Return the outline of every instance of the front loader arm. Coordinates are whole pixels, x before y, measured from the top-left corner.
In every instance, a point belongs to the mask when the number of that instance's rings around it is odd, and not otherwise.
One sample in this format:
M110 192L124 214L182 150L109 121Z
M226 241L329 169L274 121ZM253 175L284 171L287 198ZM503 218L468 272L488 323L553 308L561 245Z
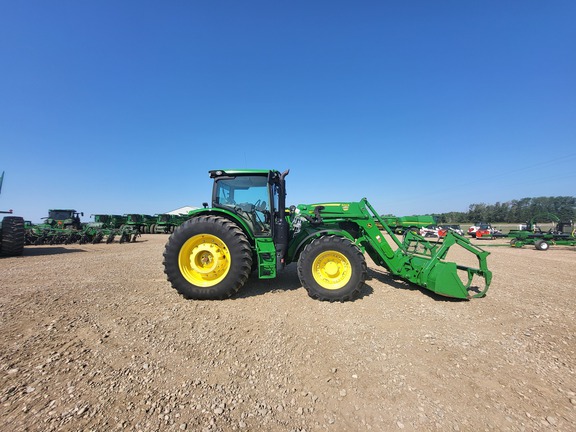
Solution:
M300 217L301 229L294 237L289 253L293 260L297 257L298 251L309 239L328 233L347 237L357 244L360 249L368 254L376 264L386 268L395 276L444 296L465 299L485 296L493 276L487 267L486 258L489 253L474 245L467 239L450 231L442 242L433 244L414 232L407 231L401 241L364 197L360 202L327 203L298 206ZM445 260L451 246L458 246L477 257L478 268L464 266ZM476 277L484 278L484 288L479 288L472 285Z
M474 245L466 238L452 232L448 232L442 243L432 244L419 235L409 231L404 235L404 241L400 240L377 213L364 197L361 202L369 212L373 219L377 220L398 248L394 251L382 236L380 230L368 221L361 222L365 233L361 242L366 245L366 251L375 262L387 268L392 274L443 296L466 299L474 297L483 297L489 288L492 278L492 273L488 268L486 259L489 253ZM476 256L478 263L478 268L460 265L445 260L450 248L456 245ZM484 286L480 288L473 286L474 277L484 279ZM457 272L461 273L466 276L461 278Z

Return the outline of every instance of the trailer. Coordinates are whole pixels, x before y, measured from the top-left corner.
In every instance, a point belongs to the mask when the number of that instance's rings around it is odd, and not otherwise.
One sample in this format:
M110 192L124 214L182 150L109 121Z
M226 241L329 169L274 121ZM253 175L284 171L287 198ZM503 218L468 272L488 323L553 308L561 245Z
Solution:
M573 221L562 221L555 215L551 213L544 213L533 217L530 221L525 224L525 229L517 230L512 230L507 236L511 238L510 243L511 247L521 248L527 245L533 245L537 250L546 251L553 245L568 246L576 246L576 230ZM555 225L547 231L543 231L540 225L543 221L545 222L550 221Z

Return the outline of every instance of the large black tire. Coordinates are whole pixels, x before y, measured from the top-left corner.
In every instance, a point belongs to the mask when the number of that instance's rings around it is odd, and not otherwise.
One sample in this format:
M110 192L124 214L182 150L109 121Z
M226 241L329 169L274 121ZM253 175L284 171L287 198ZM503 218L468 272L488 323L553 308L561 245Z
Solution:
M167 242L164 253L164 270L168 280L175 289L186 298L203 300L228 298L236 293L245 283L248 278L252 264L252 249L244 232L228 219L219 216L203 215L188 220L175 230Z
M26 239L24 225L24 219L21 217L9 216L3 218L0 242L0 256L18 256L22 255Z
M321 300L333 302L350 300L356 297L363 286L367 276L367 266L363 255L359 248L346 238L337 236L325 236L314 240L304 248L300 256L297 267L299 277L302 284L307 291L310 297Z

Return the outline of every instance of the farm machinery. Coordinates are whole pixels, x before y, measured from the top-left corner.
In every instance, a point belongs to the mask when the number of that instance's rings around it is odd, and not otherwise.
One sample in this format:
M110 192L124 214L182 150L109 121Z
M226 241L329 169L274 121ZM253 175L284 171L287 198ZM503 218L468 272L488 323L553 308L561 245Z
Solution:
M131 226L125 224L126 218L116 215L92 215L95 222L82 223L79 218L84 214L71 209L51 209L45 223L33 225L27 228L25 233L26 243L30 245L55 244L91 243L95 244L104 241L111 244L117 236L120 243L135 241L140 234L138 230Z
M79 243L85 243L90 242L95 244L99 243L105 239L105 243L112 243L117 236L120 243L135 241L139 234L139 231L132 227L126 225L126 217L118 215L94 214L96 215L92 215L95 221L85 224L82 235Z
M419 286L443 296L462 299L485 296L493 276L487 265L487 252L473 244L466 238L451 231L447 232L443 242L432 244L413 231L406 232L401 241L365 197L358 202L339 202L308 204L286 207L286 177L290 171L281 172L274 170L214 170L209 173L214 182L211 206L204 202L204 208L189 212L187 221L180 225L169 238L163 254L164 271L172 287L185 297L195 299L223 299L234 295L246 282L252 270L261 279L274 279L287 264L296 263L299 279L311 298L333 302L351 300L359 294L368 272L364 254L368 254L374 263L387 269L391 276ZM449 249L456 245L471 255L477 267L459 265L446 259Z
M403 234L407 231L412 231L417 232L422 229L432 225L436 226L438 223L438 219L432 215L414 215L412 216L404 216L400 217L390 216L381 216L390 229L397 234Z
M159 214L153 227L152 233L158 234L163 233L173 233L176 228L180 225L187 219L186 215L163 214Z
M25 222L23 218L18 216L6 216L2 218L0 226L0 256L17 256L22 255L25 244L25 233L24 226ZM4 171L0 179L0 192L1 192L4 176ZM6 211L0 211L0 214L12 214L13 210L8 210Z
M151 232L151 227L155 223L155 219L153 216L142 214L125 214L124 217L126 218L125 225L132 227L136 231L142 233L142 234Z
M508 237L511 237L510 245L514 247L520 248L526 245L532 245L538 250L544 251L549 249L551 245L555 245L576 246L576 230L573 221L563 222L555 215L551 213L542 213L534 217L525 225L525 229L509 231ZM547 231L543 231L538 223L549 222L554 225Z
M44 223L33 225L26 229L26 244L32 245L49 244L69 244L78 242L81 239L82 227L80 216L84 214L71 209L50 209Z
M468 231L470 234L470 230L474 229L473 234L471 234L473 238L482 239L494 239L499 238L506 237L506 234L502 233L502 231L494 227L490 224L484 223L480 223L472 227Z

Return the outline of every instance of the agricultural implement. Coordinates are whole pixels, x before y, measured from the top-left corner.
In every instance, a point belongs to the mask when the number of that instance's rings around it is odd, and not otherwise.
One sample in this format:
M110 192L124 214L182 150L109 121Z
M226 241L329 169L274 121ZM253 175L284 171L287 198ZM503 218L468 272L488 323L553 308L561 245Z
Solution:
M547 250L553 245L576 246L576 230L573 221L563 222L555 215L550 213L543 213L532 218L526 225L526 229L509 231L508 237L511 237L510 244L513 247L521 248L526 245L532 245L538 250ZM538 224L543 221L549 221L555 225L544 233Z
M22 217L14 216L6 216L2 218L0 226L0 256L17 256L22 255L25 244L25 233L24 226L25 222ZM4 176L4 171L0 179L0 192L1 192ZM0 214L12 214L13 210L8 210L6 211L0 211Z
M141 214L142 225L140 228L140 232L143 234L147 234L154 233L157 220L157 217L155 216L145 214Z
M125 226L126 218L118 215L95 214L91 216L94 218L94 222L90 222L85 225L83 230L82 237L79 242L80 244L90 242L94 244L102 242L104 239L106 243L112 243L117 236L119 239L119 243L134 241L139 234L133 227Z
M183 223L188 217L184 215L164 214L158 214L152 233L160 234L161 233L173 233L175 229Z
M390 229L396 234L403 234L407 231L411 231L418 232L419 230L431 225L438 225L438 219L432 215L414 215L412 216L404 216L400 217L390 216L381 216Z
M147 215L137 214L126 214L123 216L127 219L124 224L125 227L131 227L134 231L142 233L146 233L148 227L147 223L148 219L149 219Z
M493 275L488 269L486 259L489 253L474 245L467 239L453 232L448 232L442 243L431 244L415 232L407 232L401 241L365 198L357 202L341 202L314 204L302 204L285 208L287 170L284 174L274 170L250 170L228 171L218 170L209 172L214 181L211 206L189 212L188 220L178 227L170 237L164 251L164 270L171 285L186 298L201 299L222 299L232 296L244 285L253 270L260 279L273 279L288 263L297 263L297 271L302 284L312 298L330 301L347 301L357 296L367 277L366 252L376 264L386 268L393 278L399 278L443 296L462 299L485 296ZM457 246L471 254L478 266L473 268L445 260L451 246Z
M71 244L76 243L80 244L91 243L95 244L103 242L112 243L117 237L120 243L135 241L140 234L139 230L129 225L124 224L125 218L115 215L92 215L95 222L83 223L79 219L83 213L68 209L50 210L45 223L29 226L25 232L26 245L40 245Z

